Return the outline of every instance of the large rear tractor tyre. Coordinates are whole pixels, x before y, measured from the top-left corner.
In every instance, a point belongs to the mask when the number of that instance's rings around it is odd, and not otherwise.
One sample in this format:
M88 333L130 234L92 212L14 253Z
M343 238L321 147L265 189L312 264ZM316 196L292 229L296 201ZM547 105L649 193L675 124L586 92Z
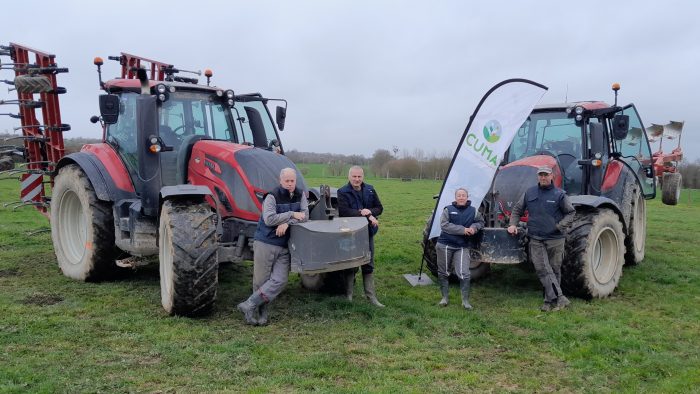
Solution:
M682 187L682 177L679 172L671 173L663 173L662 190L662 202L667 205L677 205L679 200Z
M636 265L642 262L645 256L646 224L646 202L639 188L635 182L635 189L633 192L631 200L631 214L628 229L628 234L625 240L625 246L626 250L625 257L625 265Z
M88 178L79 166L73 164L61 168L55 179L51 202L50 217L52 240L59 267L65 276L82 281L97 281L113 278L122 270L114 263L121 252L115 247L112 204L98 199Z
M608 209L577 212L566 242L566 251L562 269L562 287L566 293L580 296L584 298L603 298L611 294L618 285L624 263L624 235L622 225L617 214Z
M172 315L195 316L206 314L212 307L215 301L218 287L218 271L216 231L216 216L208 204L188 201L166 201L161 209L159 232L159 251L161 300L164 310Z

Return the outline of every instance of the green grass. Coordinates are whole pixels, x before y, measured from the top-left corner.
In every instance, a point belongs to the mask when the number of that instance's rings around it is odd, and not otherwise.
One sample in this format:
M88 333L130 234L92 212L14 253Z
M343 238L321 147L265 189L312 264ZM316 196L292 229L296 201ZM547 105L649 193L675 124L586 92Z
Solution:
M56 266L49 233L26 235L30 231L49 227L46 219L32 209L0 209L0 392L197 392L220 391L283 392L296 391L351 392L454 392L474 391L507 392L689 392L700 388L700 255L696 246L700 245L700 191L693 191L691 204L685 191L677 207L662 206L659 200L650 201L646 260L639 266L626 268L619 287L611 298L589 302L574 298L571 309L549 314L540 313L541 291L534 274L515 267L495 267L491 275L474 285L472 301L476 309L468 314L459 308L457 289L453 286L449 308L437 308L437 286L411 288L401 275L418 272L420 261L419 235L435 201L430 197L439 190L440 182L384 180L372 180L386 206L376 240L378 297L388 308L378 310L359 298L351 304L340 297L312 293L302 289L294 273L286 291L272 306L270 327L247 327L232 307L249 295L252 271L250 263L223 266L220 271L220 291L214 313L202 319L167 317L159 304L158 270L154 265L137 271L129 279L97 284L79 283L63 277ZM0 181L0 201L17 200L17 181ZM338 188L346 178L323 178L313 171L307 179L309 185L327 183Z

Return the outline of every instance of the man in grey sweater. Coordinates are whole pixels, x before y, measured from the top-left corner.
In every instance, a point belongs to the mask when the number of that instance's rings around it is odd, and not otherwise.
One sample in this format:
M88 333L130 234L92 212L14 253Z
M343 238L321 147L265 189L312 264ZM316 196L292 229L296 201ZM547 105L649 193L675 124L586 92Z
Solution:
M290 269L290 257L288 249L289 233L289 225L306 221L308 217L308 201L304 192L296 187L296 171L291 168L284 168L280 173L280 186L267 193L263 201L262 212L254 238L254 259L253 292L247 300L238 304L237 308L244 316L247 323L253 325L264 325L268 323L268 314L267 305L277 297L283 290L287 283Z

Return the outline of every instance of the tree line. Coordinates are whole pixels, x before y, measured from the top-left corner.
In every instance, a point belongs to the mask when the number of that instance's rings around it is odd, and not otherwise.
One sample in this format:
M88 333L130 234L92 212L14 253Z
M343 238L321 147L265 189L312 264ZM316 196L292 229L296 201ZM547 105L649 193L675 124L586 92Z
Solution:
M377 149L370 158L360 155L349 155L325 153L302 152L295 150L291 150L285 153L292 161L299 164L315 163L326 164L327 172L330 176L344 176L348 165L358 165L368 168L375 177L413 179L433 179L442 180L446 174L451 161L451 155L446 153L426 155L422 150L416 149L412 152L404 152L399 156L399 149L394 148L393 152L386 149Z

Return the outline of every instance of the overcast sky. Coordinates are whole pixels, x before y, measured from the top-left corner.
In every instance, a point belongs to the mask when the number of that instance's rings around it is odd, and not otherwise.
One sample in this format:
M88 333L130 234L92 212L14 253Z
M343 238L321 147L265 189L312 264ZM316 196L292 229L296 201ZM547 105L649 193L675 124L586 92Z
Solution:
M377 149L397 147L402 151L424 150L427 154L453 152L478 101L492 85L509 78L527 78L550 87L541 102L547 103L570 101L597 99L613 103L612 82L621 82L620 104L635 103L646 126L671 120L686 121L682 143L687 159L700 159L700 22L700 3L695 1L511 1L246 1L118 1L45 1L3 3L0 44L15 42L56 54L58 66L71 68L69 74L59 74L59 84L69 89L61 98L63 121L73 127L65 136L101 137L101 128L88 122L91 115L98 114L97 96L99 92L93 58L127 52L169 63L185 70L213 69L213 84L242 93L255 92L289 101L286 129L280 134L286 149L370 155ZM119 64L109 61L102 70L107 80L118 75ZM0 132L17 126L19 121L0 116ZM0 83L0 100L16 98L5 85ZM0 112L16 112L16 106L0 106ZM36 23L28 24L30 9L36 12ZM1 71L0 79L13 79L10 71Z

